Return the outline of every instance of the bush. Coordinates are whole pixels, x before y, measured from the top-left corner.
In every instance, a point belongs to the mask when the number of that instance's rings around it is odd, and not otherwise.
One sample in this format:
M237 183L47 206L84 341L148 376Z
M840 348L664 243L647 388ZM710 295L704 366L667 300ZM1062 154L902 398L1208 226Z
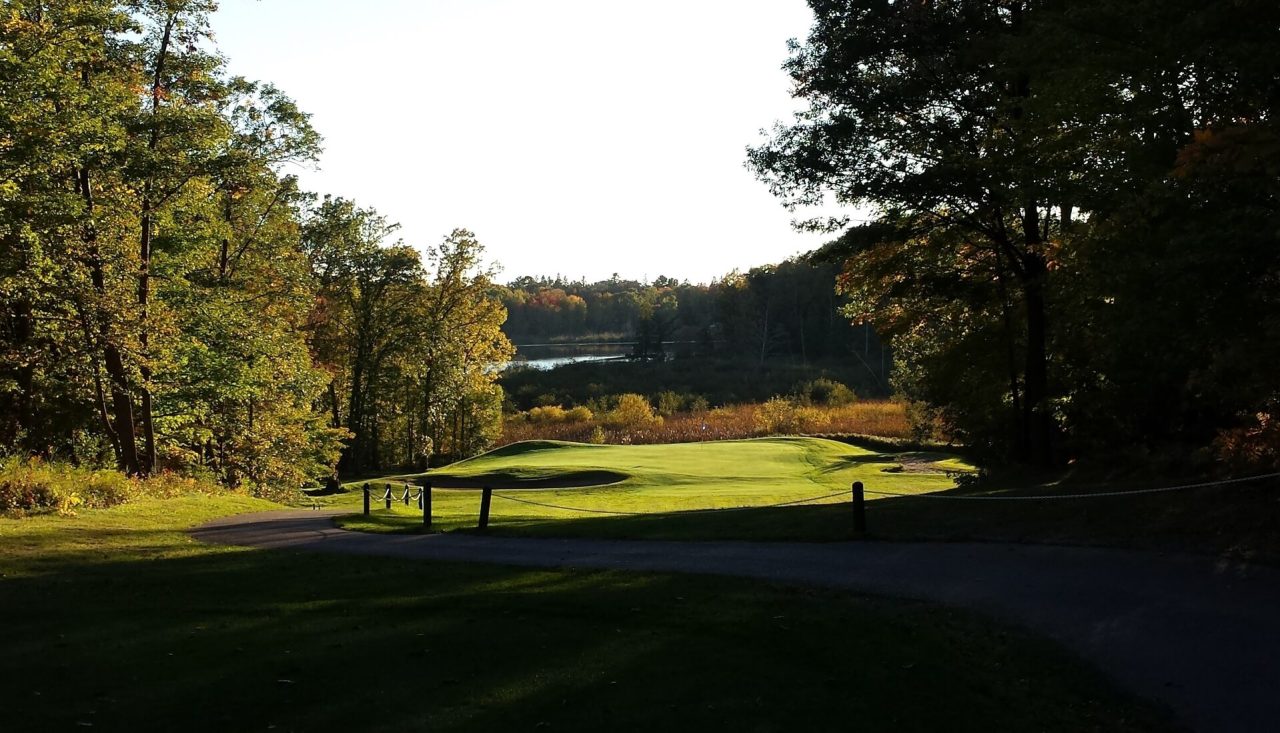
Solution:
M669 390L658 393L656 401L658 414L664 416L670 416L680 411L685 401L680 394Z
M835 407L851 404L857 400L856 394L847 386L837 381L825 378L819 378L803 384L796 390L797 398L802 404Z
M642 395L631 393L620 395L616 407L607 414L606 423L612 427L642 427L661 423L662 418L655 415L649 402Z
M594 421L570 422L567 411L565 422L534 424L523 418L523 414L509 417L504 425L503 442L544 439L584 442L633 443L659 443L738 439L768 434L769 422L757 418L757 413L762 412L763 404L744 404L707 410L681 412L652 423L634 427L619 427L608 423L609 410L600 410L600 425ZM899 402L862 400L842 407L807 407L799 412L799 425L790 425L791 432L871 436L892 440L909 440L912 436L911 425L907 422L906 405ZM786 420L774 421L773 428L787 427L777 423L795 422L793 413L796 406L793 402L790 408L782 408Z
M1280 421L1271 412L1258 412L1246 426L1222 431L1214 442L1214 449L1219 459L1232 471L1238 473L1271 471L1280 469Z
M775 397L762 404L755 410L753 418L757 431L763 434L795 434L819 431L830 425L830 419L825 413L812 407L794 404L790 401L780 397Z
M594 414L588 407L582 406L576 406L565 412L564 419L566 422L577 423L588 422L594 419Z
M0 461L0 513L15 515L50 512L69 515L77 508L105 508L121 504L138 497L169 498L195 492L209 492L217 489L212 483L189 478L166 472L144 479L132 479L115 470L95 470L35 459L8 458Z
M558 405L549 405L547 406L534 407L527 412L527 418L529 422L537 424L545 423L564 422L566 415L565 410Z

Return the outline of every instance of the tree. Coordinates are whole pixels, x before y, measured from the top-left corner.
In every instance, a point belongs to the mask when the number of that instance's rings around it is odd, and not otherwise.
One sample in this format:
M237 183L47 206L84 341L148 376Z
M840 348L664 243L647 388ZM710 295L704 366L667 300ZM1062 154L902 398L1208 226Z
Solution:
M208 44L208 2L11 2L0 28L0 73L7 92L0 101L0 169L6 174L0 204L5 249L1 260L4 364L0 378L0 436L7 447L96 463L105 449L128 474L145 474L157 468L214 470L229 485L249 484L256 490L300 485L333 458L333 433L315 419L316 376L300 330L309 306L310 281L298 240L296 182L277 173L277 165L312 158L318 139L303 113L274 88L228 77Z
M1207 205L1217 194L1191 185L1179 160L1231 127L1249 130L1238 139L1266 140L1278 97L1276 55L1259 51L1280 39L1275 5L1258 2L1070 2L1051 0L905 3L879 0L813 0L816 21L805 44L794 44L787 68L808 108L749 153L750 164L790 206L820 202L829 193L842 203L871 207L875 220L848 231L828 249L848 262L842 285L852 297L850 313L895 339L900 390L931 405L958 436L1041 465L1075 448L1090 422L1100 420L1097 396L1109 392L1142 393L1142 375L1161 375L1165 390L1187 382L1190 353L1165 363L1094 338L1106 322L1120 333L1144 328L1117 304L1151 288L1142 264L1181 238L1158 221L1174 212L1193 216L1207 236L1181 252L1199 258L1211 251L1237 207ZM1187 280L1218 293L1249 278L1211 279L1206 271ZM1256 239L1244 257L1271 268ZM1256 207L1274 207L1269 195L1244 197ZM1154 338L1168 339L1173 329L1162 327Z
M843 204L874 207L895 232L887 243L947 250L960 260L952 271L966 280L998 281L1008 296L1008 342L1021 341L1018 360L1020 449L1025 458L1040 463L1049 461L1051 436L1047 280L1057 234L1077 203L1073 180L1086 171L1056 156L1066 141L1041 134L1053 123L1038 116L1031 101L1036 82L1031 66L1005 50L1027 29L1028 2L891 3L869 0L813 1L817 20L805 45L795 44L786 67L795 82L795 95L810 105L788 126L776 127L772 139L750 151L750 164L790 206L817 203L830 191ZM866 252L885 243L864 242Z

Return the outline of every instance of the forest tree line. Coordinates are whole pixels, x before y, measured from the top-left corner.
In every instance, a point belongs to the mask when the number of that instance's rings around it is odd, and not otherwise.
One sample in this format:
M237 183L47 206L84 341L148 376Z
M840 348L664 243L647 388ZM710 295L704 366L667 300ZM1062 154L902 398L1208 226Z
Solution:
M745 273L733 272L708 284L692 284L661 275L649 283L615 277L597 282L524 276L510 282L499 292L509 315L504 331L516 344L587 340L617 340L633 343L636 356L654 356L673 353L735 357L748 369L774 357L807 362L841 359L874 362L873 372L880 374L880 343L869 326L853 324L841 311L849 301L836 292L838 265L796 257L778 264L754 268Z
M466 230L456 230L423 256L392 238L396 228L371 209L302 191L286 166L315 162L322 140L298 106L274 86L229 75L212 42L208 21L215 4L204 1L12 0L0 23L0 298L0 450L66 458L85 465L111 464L140 477L165 468L208 475L230 486L296 486L314 479L393 466L424 465L433 453L466 454L482 449L498 432L501 398L489 365L510 356L510 345L499 329L504 317L478 242Z
M1050 465L1085 456L1208 459L1211 449L1241 465L1280 464L1280 241L1280 5L1271 0L1044 0L933 2L810 0L817 21L784 65L805 108L749 152L749 164L789 206L820 203L828 196L871 213L867 222L824 221L834 230L853 223L824 253L843 264L842 291L852 300L846 312L890 338L899 393L929 408L951 434L993 456Z

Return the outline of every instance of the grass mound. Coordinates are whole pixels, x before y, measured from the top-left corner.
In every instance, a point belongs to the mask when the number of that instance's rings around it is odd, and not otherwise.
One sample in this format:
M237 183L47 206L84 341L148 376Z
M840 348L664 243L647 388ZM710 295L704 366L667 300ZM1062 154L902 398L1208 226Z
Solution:
M523 456L542 451L548 451L561 450L569 447L589 449L603 447L601 446L558 440L527 440L509 444L472 458L461 461L452 466L457 466L484 459L501 458Z
M413 478L447 490L434 492L434 528L446 530L475 527L480 503L474 492L451 492L448 487L526 489L519 498L552 506L540 506L504 499L498 490L490 510L492 531L542 535L704 539L715 538L779 539L843 539L849 537L848 495L833 496L783 513L763 507L843 492L855 481L896 492L919 493L953 488L953 480L937 462L953 460L944 454L887 454L822 438L774 437L697 443L626 445L596 445L555 441L531 441L512 445ZM421 515L415 507L393 504L391 509L379 508L369 517L353 516L339 520L345 528L376 531L421 531ZM329 499L328 504L357 508L359 498L351 495ZM754 507L752 511L717 513L697 510ZM886 474L886 467L907 465L910 469ZM635 516L602 518L601 512Z
M898 461L903 456L884 454L820 438L776 437L695 443L634 445L596 445L555 441L530 441L516 444L427 473L434 485L447 486L453 481L501 477L514 489L524 480L531 486L553 486L558 477L565 486L583 486L583 478L600 477L637 496L642 494L655 510L700 508L771 503L848 488L855 479L899 487L906 482L882 475L880 468L865 465ZM924 468L909 480L914 485L934 490L952 485L942 469L928 471L931 462L948 459L947 455L922 455L916 463Z

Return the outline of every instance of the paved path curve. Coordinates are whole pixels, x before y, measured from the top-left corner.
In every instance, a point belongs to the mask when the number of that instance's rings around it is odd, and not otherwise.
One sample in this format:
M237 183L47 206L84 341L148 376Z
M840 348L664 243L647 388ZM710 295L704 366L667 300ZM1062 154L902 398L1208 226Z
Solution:
M1127 688L1168 705L1186 724L1196 730L1242 732L1280 730L1280 570L1197 557L1090 548L972 543L766 543L524 539L457 535L383 535L349 532L334 528L329 512L291 511L242 515L221 519L193 530L194 537L212 543L450 561L480 562L539 567L596 568L717 574L850 589L882 595L926 600L972 609L1048 635L1091 660Z

